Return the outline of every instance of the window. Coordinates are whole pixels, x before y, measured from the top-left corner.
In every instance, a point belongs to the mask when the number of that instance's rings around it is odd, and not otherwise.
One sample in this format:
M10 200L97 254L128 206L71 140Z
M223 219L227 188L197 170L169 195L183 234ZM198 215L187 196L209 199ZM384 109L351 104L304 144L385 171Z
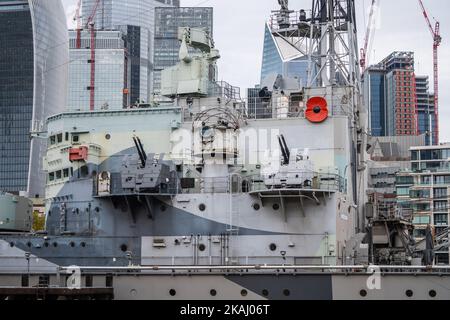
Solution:
M61 170L57 171L56 172L56 179L58 180L62 178L62 174Z
M69 169L64 169L63 172L63 176L64 178L68 178L69 176Z
M62 133L61 133L57 135L57 143L62 143L63 139L63 137Z
M400 196L408 196L409 194L409 188L407 187L398 187L397 190L397 195Z
M434 204L434 211L447 211L448 209L448 205L447 201L435 201Z
M421 180L421 184L423 185L427 185L431 184L431 176L422 176L420 180Z
M77 135L72 135L72 142L77 143L75 142L79 142L79 136Z
M411 190L410 193L410 197L413 198L430 198L430 190Z
M426 230L424 229L415 229L413 233L414 237L417 238L424 238L426 235Z
M431 220L429 216L415 216L413 220L413 224L423 225L427 224L431 224L430 223Z
M56 137L54 136L50 136L50 144L52 145L56 144Z
M49 181L51 182L55 180L55 174L56 173L52 172L50 173L49 174Z
M435 188L434 191L434 196L435 200L437 198L446 198L447 196L447 188Z
M446 214L438 214L434 215L434 224L437 226L444 226L448 225L448 215Z

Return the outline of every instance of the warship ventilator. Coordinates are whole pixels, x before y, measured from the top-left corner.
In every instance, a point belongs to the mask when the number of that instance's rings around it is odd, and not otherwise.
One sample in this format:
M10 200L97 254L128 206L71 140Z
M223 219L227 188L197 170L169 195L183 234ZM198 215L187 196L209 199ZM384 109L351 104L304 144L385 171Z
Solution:
M181 43L178 65L162 71L162 95L172 100L173 104L155 104L130 109L64 113L49 117L44 135L48 140L48 150L44 161L47 174L46 195L46 232L38 234L28 232L30 223L11 223L6 226L0 240L1 285L17 286L26 285L66 286L66 279L73 280L76 270L77 285L83 288L112 287L116 299L450 299L450 281L447 267L412 266L421 256L411 243L409 223L400 217L379 217L373 212L366 190L366 169L367 113L361 97L354 0L314 0L311 10L290 11L286 1L280 1L281 9L273 13L271 28L273 36L308 61L308 82L304 83L287 75L275 74L264 79L258 103L252 108L241 100L237 89L217 79L216 63L220 55L208 33L200 29L180 27L178 36ZM392 264L388 266L376 266L372 263Z

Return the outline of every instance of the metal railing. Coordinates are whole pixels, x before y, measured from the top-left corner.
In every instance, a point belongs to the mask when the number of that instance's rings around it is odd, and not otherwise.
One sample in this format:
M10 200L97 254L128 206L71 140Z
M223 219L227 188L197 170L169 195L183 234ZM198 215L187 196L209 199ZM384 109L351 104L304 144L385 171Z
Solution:
M269 177L261 175L241 176L239 180L232 180L232 177L210 177L194 178L195 183L193 188L187 189L182 189L182 193L245 193L257 191L267 191L281 189L291 189L295 190L299 189L306 190L315 190L335 192L343 190L344 183L344 179L336 173L320 172L297 172L289 174L300 177L312 177L308 184L301 184L295 185L283 182L277 177Z
M295 96L284 96L279 99L267 98L251 97L243 100L246 104L245 113L246 119L272 119L295 118L305 118L306 105ZM345 116L350 113L341 106L328 106L329 116Z
M392 266L360 265L331 266L319 265L255 265L199 266L160 266L154 265L152 266L137 266L115 267L80 267L81 271L87 273L125 273L129 274L134 272L161 273L169 273L184 272L189 273L193 272L214 273L234 273L255 272L288 273L299 273L303 272L316 273L325 273L351 275L352 274L372 274L376 271L380 271L381 275L392 274L409 274L416 275L421 273L426 274L431 274L450 275L450 266ZM70 269L66 267L60 267L58 272L65 272Z

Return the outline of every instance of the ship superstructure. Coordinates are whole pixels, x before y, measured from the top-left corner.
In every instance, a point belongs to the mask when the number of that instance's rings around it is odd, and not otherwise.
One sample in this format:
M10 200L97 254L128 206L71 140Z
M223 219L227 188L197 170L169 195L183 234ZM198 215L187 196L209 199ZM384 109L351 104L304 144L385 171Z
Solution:
M367 296L362 290L370 257L365 222L370 217L366 209L366 111L361 102L354 8L354 1L314 0L311 13L289 11L287 1L281 1L281 10L273 12L272 34L290 45L309 61L309 83L305 87L297 79L277 74L267 76L260 94L265 119L252 118L235 88L217 80L217 61L220 55L208 33L202 29L180 28L178 36L181 43L178 65L162 71L162 94L173 100L173 107L151 106L126 110L65 113L50 117L47 122L48 151L45 160L48 181L46 187L46 234L6 235L0 243L16 256L18 265L24 267L19 254L26 251L40 259L31 263L38 270L50 270L56 266L65 267L76 265L95 273L84 277L117 273L115 292L122 298L175 298L178 290L186 293L185 298L203 298L207 291L189 296L187 289L193 279L163 282L171 272L197 272L196 285L204 289L214 280L227 298L239 287L241 298L303 298L326 299L346 297L343 290L349 289L348 297ZM149 276L141 284L120 275L121 270ZM349 265L357 270L352 281L346 284L339 270L348 270ZM294 281L298 270L323 270L322 274L306 274ZM188 47L199 49L201 53L191 54ZM278 277L280 270L286 274L281 281Z

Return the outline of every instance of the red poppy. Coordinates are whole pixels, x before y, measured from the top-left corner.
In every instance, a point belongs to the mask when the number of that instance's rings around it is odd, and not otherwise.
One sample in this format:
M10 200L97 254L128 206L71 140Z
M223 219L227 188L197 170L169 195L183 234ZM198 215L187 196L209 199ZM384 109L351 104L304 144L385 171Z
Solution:
M307 105L307 109L305 115L308 120L313 123L320 123L324 121L328 118L328 114L329 114L327 106L327 102L324 98L320 97L313 97L308 100Z

